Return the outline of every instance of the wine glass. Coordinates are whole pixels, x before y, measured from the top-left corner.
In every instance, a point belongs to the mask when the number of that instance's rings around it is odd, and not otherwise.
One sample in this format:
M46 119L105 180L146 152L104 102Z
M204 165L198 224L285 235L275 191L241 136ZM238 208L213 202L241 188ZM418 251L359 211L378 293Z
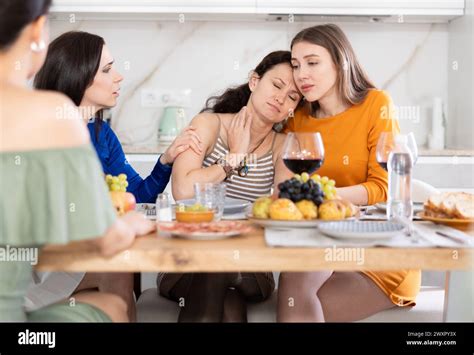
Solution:
M285 165L289 170L296 174L300 174L306 172L311 175L321 167L324 161L324 148L322 138L319 132L311 133L299 133L293 132L287 134L284 145L282 158Z
M384 170L388 171L387 165L388 157L391 151L395 148L396 144L396 136L399 134L392 132L382 132L380 136L377 144L376 153L376 158L378 163ZM412 159L412 164L415 165L418 155L418 150L414 134L411 132L407 135L407 146L411 153Z
M395 147L395 141L396 133L392 132L382 132L379 137L376 149L376 159L379 165L386 171L388 171L387 165L388 159L390 153Z
M413 166L414 166L417 160L418 156L418 150L417 145L414 134L415 133L411 132L407 135L407 145L410 150L412 157L413 162Z

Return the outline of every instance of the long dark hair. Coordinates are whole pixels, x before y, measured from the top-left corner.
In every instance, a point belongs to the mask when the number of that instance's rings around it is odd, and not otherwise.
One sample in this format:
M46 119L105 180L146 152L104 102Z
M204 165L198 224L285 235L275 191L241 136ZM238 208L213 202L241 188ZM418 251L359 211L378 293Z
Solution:
M324 47L329 52L338 72L337 79L337 88L344 102L349 105L354 105L363 101L367 95L369 89L375 88L375 86L361 66L348 39L340 27L334 24L323 24L304 29L297 34L293 39L291 43L291 49L296 44L302 42L306 42ZM319 104L316 102L311 103L313 113L319 108Z
M24 27L33 22L43 15L47 14L52 0L0 0L0 50L4 50L14 43Z
M226 113L236 113L240 111L244 105L246 106L250 97L251 93L248 82L236 87L226 89L223 94L211 97L207 99L205 106L200 112ZM287 51L274 51L265 56L253 71L261 78L264 74L275 66L282 63L288 63L291 67L291 52Z
M49 45L47 54L44 65L37 74L34 80L34 86L38 89L58 91L66 94L78 107L84 96L85 91L93 82L95 76L99 68L103 47L105 43L104 39L97 35L80 31L71 31L63 34L57 38ZM95 134L97 139L103 121L102 116L102 109L94 117Z

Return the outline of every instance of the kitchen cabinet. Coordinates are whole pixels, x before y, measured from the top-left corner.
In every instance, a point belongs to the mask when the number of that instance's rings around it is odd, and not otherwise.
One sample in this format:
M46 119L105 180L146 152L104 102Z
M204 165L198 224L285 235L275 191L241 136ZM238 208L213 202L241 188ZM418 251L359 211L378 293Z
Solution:
M146 15L170 15L183 14L194 15L193 20L210 20L228 18L234 20L299 21L337 21L410 22L447 22L464 14L465 0L389 0L385 1L375 0L295 0L203 0L199 1L185 0L105 0L98 2L94 0L56 0L51 10L51 14L74 13L96 17L98 13L107 17L113 14Z

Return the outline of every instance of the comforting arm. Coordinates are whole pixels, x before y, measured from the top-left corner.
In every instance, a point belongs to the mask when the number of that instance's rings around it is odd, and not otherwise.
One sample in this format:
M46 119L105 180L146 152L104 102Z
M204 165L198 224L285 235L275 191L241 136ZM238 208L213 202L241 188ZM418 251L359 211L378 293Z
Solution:
M118 175L122 173L126 174L129 185L127 189L130 192L134 195L138 203L154 203L158 194L164 190L169 181L172 169L171 166L162 164L159 158L151 173L147 178L143 179L140 176L127 161L121 145L116 135L109 127L104 125L102 129L107 129L105 138L110 150L110 156L106 166L106 173L114 175Z

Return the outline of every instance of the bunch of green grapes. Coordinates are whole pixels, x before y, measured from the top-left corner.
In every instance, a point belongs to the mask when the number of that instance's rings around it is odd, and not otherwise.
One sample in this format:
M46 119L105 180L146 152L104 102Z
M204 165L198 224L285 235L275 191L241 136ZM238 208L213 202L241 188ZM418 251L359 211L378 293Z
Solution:
M330 179L326 176L322 177L317 174L315 174L311 176L311 179L317 183L319 183L324 194L324 199L329 200L334 199L336 196L336 186L335 188L336 183L334 179Z
M127 175L122 173L117 176L113 176L109 174L107 175L106 175L105 179L109 189L109 191L119 191L126 192L128 185L127 179Z

